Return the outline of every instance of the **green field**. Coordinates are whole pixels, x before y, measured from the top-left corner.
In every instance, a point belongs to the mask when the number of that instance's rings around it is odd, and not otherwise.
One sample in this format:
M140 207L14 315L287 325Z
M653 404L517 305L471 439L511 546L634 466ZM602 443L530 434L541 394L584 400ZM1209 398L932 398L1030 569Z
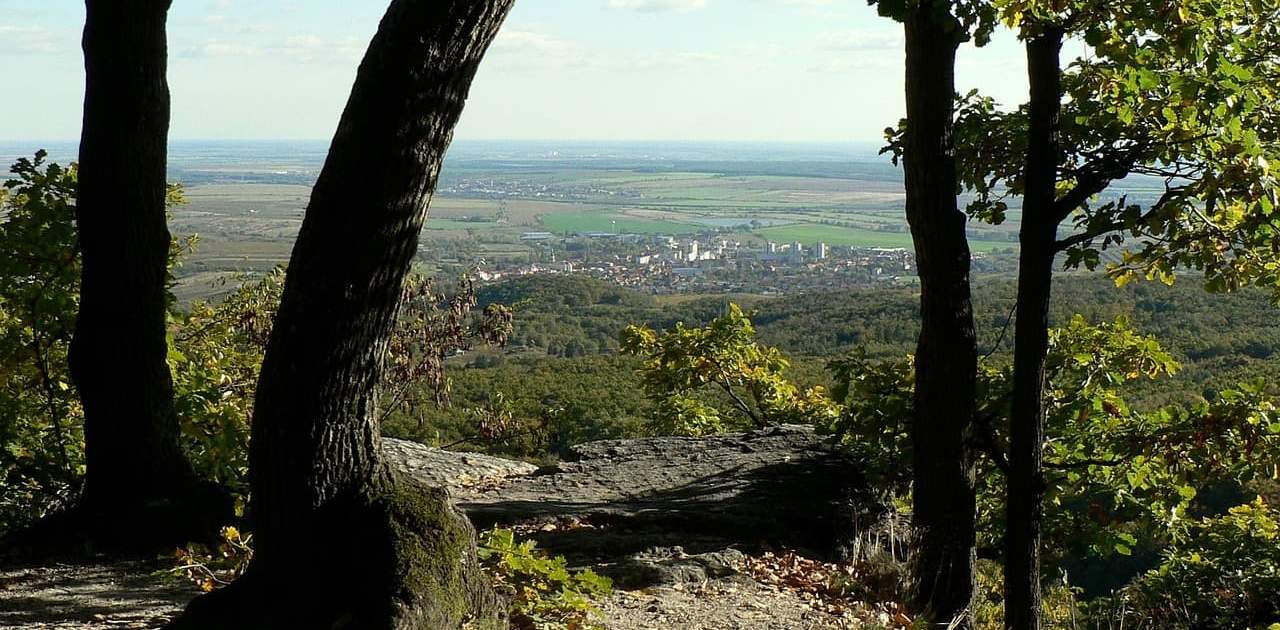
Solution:
M580 213L567 213L542 216L542 224L547 230L558 233L573 232L608 232L642 234L685 234L696 233L706 228L696 225L657 220L635 218L612 211L588 211Z
M824 242L829 245L863 247L878 247L909 248L913 246L911 235L907 232L889 232L810 223L780 226L755 230L755 234L775 242L784 243L798 241L805 244ZM1006 241L990 241L978 240L971 237L969 241L970 248L975 251L989 251L1014 247L1016 244Z
M491 230L503 227L503 224L492 221L468 221L444 218L431 218L429 217L426 222L424 228L428 230Z
M760 236L776 242L788 242L799 241L807 245L821 241L829 245L871 247L912 247L911 234L903 232L886 232L808 223L788 225L761 229L754 232Z

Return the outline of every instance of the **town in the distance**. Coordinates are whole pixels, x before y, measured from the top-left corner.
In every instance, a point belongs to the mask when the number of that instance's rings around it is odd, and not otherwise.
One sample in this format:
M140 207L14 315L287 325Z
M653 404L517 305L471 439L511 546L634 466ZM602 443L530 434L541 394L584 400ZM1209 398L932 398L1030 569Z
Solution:
M421 239L416 263L422 272L442 278L467 273L484 282L537 274L572 274L599 278L649 294L795 294L820 289L911 285L916 282L911 236L904 219L901 173L878 157L875 144L794 145L498 142L461 141L450 149ZM227 278L258 275L286 262L326 149L324 142L177 142L170 149L169 180L183 184L186 203L172 209L171 231L176 235L199 234L199 245L177 271L179 299L209 297L225 290ZM969 230L975 273L1006 273L1016 268L1017 208L1001 226L972 222ZM67 159L75 147L49 146L51 159ZM0 154L19 156L18 148L0 145Z

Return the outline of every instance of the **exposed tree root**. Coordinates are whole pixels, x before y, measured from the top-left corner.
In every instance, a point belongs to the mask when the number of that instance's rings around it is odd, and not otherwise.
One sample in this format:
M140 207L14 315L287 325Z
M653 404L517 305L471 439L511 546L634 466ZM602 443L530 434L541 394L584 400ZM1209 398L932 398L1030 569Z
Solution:
M478 567L474 528L453 506L444 490L429 487L403 476L388 484L371 499L327 507L315 522L324 523L309 534L299 532L299 542L283 552L256 556L247 573L228 587L197 598L167 629L174 630L297 628L301 629L440 630L452 628L505 628L505 608Z

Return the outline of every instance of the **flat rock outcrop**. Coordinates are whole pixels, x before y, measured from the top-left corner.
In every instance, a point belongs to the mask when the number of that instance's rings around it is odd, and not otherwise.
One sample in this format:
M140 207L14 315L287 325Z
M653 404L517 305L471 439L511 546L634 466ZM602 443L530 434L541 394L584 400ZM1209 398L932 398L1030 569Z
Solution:
M415 442L390 438L384 438L383 443L383 456L401 471L415 476L430 485L448 488L455 495L470 487L481 485L499 483L510 478L532 475L538 468L529 463L481 454L454 452L426 446Z
M600 531L591 534L595 541L570 542L547 534L542 544L561 550L591 553L581 545L614 547L593 554L636 552L648 546L681 544L687 549L723 547L725 541L753 546L776 545L807 548L826 555L834 552L851 533L852 514L863 509L863 479L858 464L832 448L808 426L784 425L763 430L703 438L665 437L591 442L573 448L569 460L524 476L508 476L506 485L478 484L451 488L458 505L481 527L569 517L630 532L621 539L601 541ZM649 530L652 535L634 536L640 530ZM707 545L699 545L698 537L708 537Z

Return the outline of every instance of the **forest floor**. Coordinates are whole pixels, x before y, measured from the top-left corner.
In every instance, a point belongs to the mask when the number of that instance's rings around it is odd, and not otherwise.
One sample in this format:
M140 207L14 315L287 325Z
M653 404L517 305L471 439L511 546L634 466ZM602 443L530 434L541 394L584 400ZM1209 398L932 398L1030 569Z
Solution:
M144 562L121 562L108 564L63 564L0 570L0 628L37 628L55 630L123 628L155 628L166 622L200 591L193 585L154 574L157 567Z
M0 571L0 628L36 628L54 630L91 630L157 628L173 617L199 592L197 588L173 578L153 575L154 568L140 562L108 564L61 565ZM613 630L649 630L653 628L678 628L692 630L802 630L859 628L862 622L815 609L813 604L796 592L774 589L747 578L740 577L630 591L618 590L599 604L604 627Z
M599 442L578 446L568 461L541 470L521 462L474 454L451 453L396 440L385 441L385 454L405 472L448 489L478 527L507 526L551 553L564 555L573 567L589 567L614 579L614 593L599 603L602 624L612 630L684 629L693 630L803 630L898 626L900 616L892 609L850 601L829 592L831 582L848 578L839 566L820 561L848 536L834 528L835 523L856 521L857 501L849 493L861 479L856 465L826 447L810 429L779 427L762 431L702 439L660 438ZM53 565L0 569L0 628L94 629L158 627L178 612L199 589L164 573L165 561Z

